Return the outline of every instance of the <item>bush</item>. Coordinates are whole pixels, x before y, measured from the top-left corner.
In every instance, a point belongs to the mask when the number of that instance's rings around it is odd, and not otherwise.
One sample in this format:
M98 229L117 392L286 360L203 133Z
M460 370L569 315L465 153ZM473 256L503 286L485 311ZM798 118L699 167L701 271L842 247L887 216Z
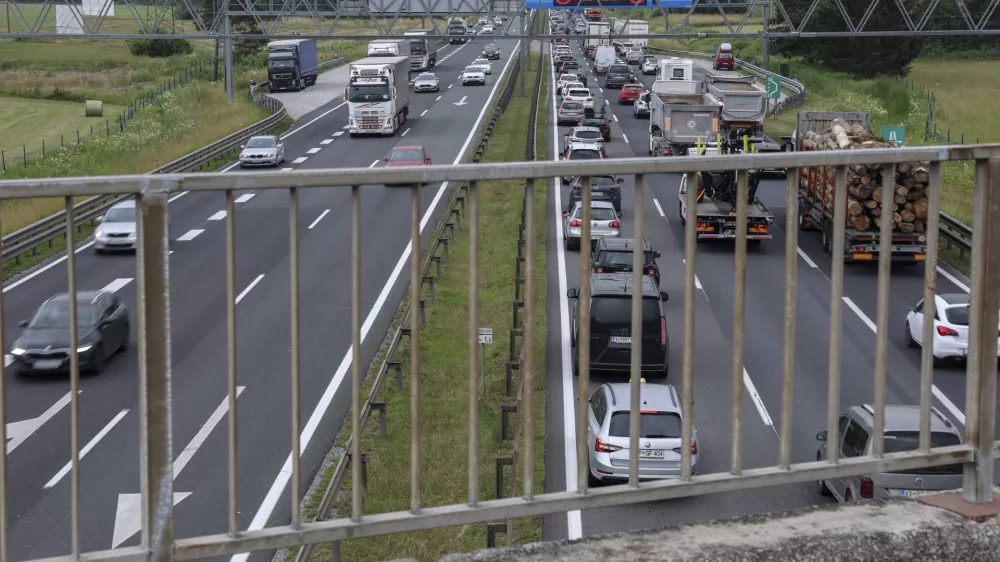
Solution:
M190 54L193 50L193 46L189 41L180 39L135 39L126 41L130 51L133 55L140 56L145 56L153 58L163 58L185 54Z

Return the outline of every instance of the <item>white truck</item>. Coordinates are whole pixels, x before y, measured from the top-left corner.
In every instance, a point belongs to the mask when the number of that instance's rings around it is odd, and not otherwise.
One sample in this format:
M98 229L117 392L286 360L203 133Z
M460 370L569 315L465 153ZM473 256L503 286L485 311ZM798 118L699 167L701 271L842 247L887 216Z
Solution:
M649 154L659 156L673 156L694 155L699 141L703 144L714 145L719 132L722 107L721 101L712 95L701 91L701 84L693 79L693 60L672 57L660 60L656 79L652 85L649 106Z
M410 53L409 40L398 39L392 40L378 40L369 42L367 52L368 57L395 57L404 56L408 57Z
M348 104L349 124L349 134L353 137L359 135L394 135L406 120L409 112L410 96L409 82L410 60L409 56L379 56L362 59L349 64L350 71L349 84L345 90L345 98Z
M589 22L587 25L587 35L600 37L599 39L591 38L587 39L587 46L595 45L597 46L604 45L610 45L611 24L604 22Z
M626 20L613 17L612 22L614 35L619 36L625 36L629 38L623 40L644 48L648 45L648 39L644 38L648 34L649 26L649 22L641 20Z
M404 36L410 36L409 53L411 64L411 70L418 71L427 71L436 66L437 58L437 40L431 36L436 32L432 29L405 32Z

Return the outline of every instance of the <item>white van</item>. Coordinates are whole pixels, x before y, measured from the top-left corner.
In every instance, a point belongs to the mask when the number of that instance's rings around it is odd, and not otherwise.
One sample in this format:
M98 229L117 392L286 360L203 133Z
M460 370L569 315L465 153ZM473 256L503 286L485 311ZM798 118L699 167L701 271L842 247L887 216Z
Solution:
M595 73L599 75L606 73L609 67L615 62L616 58L615 48L608 46L602 46L597 47L594 58Z

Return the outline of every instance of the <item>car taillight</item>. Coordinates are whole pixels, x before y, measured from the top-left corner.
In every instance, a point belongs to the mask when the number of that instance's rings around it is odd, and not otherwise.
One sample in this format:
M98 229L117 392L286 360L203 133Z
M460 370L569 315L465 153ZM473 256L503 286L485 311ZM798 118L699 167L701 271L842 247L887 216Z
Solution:
M579 139L575 138L572 138L571 137L570 142L580 142Z
M693 441L692 440L691 447L691 453L692 455L696 455L698 453L697 448L697 443ZM673 451L679 454L683 453L682 452L682 447L678 447L673 449Z
M609 222L609 227L612 228L620 228L620 224L619 221L615 220Z
M561 108L559 111L560 114L564 114L564 112Z
M597 267L595 270L596 273L605 273L605 268L603 267Z
M592 98L587 98L586 101L591 102L595 100Z
M572 185L572 189L576 191L578 191L582 188L578 185L574 185L573 187Z
M860 477L860 494L862 498L868 499L873 498L873 482L870 478L866 477Z
M580 227L582 224L580 220L578 219L572 219L570 223L570 227Z
M564 99L564 101L572 101L572 98L568 96L567 95Z
M665 318L661 317L660 323L661 325L661 338L660 347L661 351L666 351L666 331Z
M937 331L940 336L959 336L959 334L956 330L943 326L937 326Z
M622 449L622 447L616 445L610 444L598 438L595 443L595 452L604 452L608 453L618 451Z

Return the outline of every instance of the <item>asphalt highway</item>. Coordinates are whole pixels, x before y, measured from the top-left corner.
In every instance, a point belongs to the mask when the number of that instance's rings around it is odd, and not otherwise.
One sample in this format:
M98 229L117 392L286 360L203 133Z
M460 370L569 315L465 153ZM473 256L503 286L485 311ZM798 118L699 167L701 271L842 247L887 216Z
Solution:
M743 440L744 469L777 464L780 427L786 212L784 180L763 180L758 195L774 213L773 239L748 250L746 298ZM696 264L694 422L699 434L699 473L727 472L730 468L734 286L734 252L732 243L699 243ZM562 213L566 208L568 189L556 180L551 187L548 239L548 335L546 487L550 491L576 489L575 423L576 377L571 374L569 333L573 303L565 298L566 289L579 287L579 252L564 252L561 236ZM815 461L817 452L816 432L826 429L827 377L831 260L822 250L818 232L800 232L798 247L797 315L793 420L793 461ZM819 495L811 483L577 512L544 519L544 539L573 538L792 509L831 501ZM644 235L661 254L662 289L671 296L665 306L670 344L670 375L666 382L681 387L683 342L684 232L678 214L679 175L647 176ZM845 269L841 397L842 407L873 402L877 265L847 265ZM902 341L906 311L922 297L924 265L892 268L887 396L888 404L919 404L920 349L908 349ZM590 86L597 98L605 97L613 117L612 140L607 146L608 157L648 156L648 120L635 118L631 105L618 105L617 90L607 90L573 40L578 59L587 66ZM964 364L935 369L934 406L962 427L965 390ZM944 265L938 269L938 293L968 292L968 282ZM634 179L624 178L622 236L633 235ZM558 127L550 120L549 158L556 159L566 127ZM602 382L627 381L627 377L591 372L591 393ZM654 78L635 72L648 89ZM696 65L695 74L700 77L706 71Z
M170 202L172 390L176 537L227 532L226 329L225 210L224 193L178 193ZM289 474L291 444L289 214L289 194L278 190L237 192L237 250L236 265L239 384L239 519L242 530L290 521ZM350 365L350 190L331 188L300 191L301 398L302 490L306 490L349 411L350 384L341 384ZM408 120L394 137L352 138L346 134L347 106L338 98L302 117L285 136L288 170L378 166L396 145L423 145L436 164L456 162L466 157L518 41L497 37L503 53L485 87L461 86L461 70L477 56L486 40L441 49L435 71L442 82L440 94L413 94ZM7 404L11 557L18 560L64 555L70 551L70 476L64 468L70 459L69 385L66 377L23 377L7 374ZM86 551L138 544L137 507L139 465L137 345L110 360L102 374L81 378L80 443L85 446L81 466L82 548ZM362 338L365 365L373 358L408 283L410 189L374 185L363 188ZM5 284L4 346L7 352L20 332L17 322L29 317L44 300L68 287L64 256ZM115 289L130 309L133 343L136 337L136 268L134 255L98 255L86 244L77 253L77 281L79 289ZM421 224L426 245L452 186L428 185L421 190Z

